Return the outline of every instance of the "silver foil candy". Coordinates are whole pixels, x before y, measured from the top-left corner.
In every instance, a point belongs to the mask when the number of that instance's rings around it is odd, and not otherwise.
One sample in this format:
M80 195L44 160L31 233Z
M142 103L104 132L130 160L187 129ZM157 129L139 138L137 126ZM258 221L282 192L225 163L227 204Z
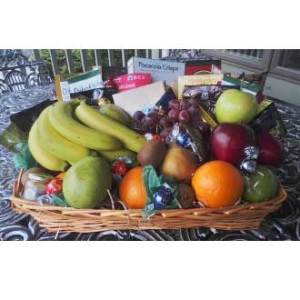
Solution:
M253 173L255 172L257 167L257 163L256 160L243 160L240 166L240 168L241 170L249 173Z
M248 147L245 147L244 151L246 161L247 160L257 160L259 152L258 148L254 146L247 146Z

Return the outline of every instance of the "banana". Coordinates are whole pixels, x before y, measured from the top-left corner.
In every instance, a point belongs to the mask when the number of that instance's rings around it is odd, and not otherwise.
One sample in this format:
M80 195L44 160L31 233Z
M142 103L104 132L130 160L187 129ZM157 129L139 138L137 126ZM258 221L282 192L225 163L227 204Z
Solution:
M83 125L73 118L73 111L72 104L59 101L52 106L49 112L49 119L52 126L63 136L67 139L73 142L81 145L88 148L96 150L114 150L123 148L121 142L117 139L105 133L100 132L88 127Z
M129 158L133 162L137 161L136 160L136 153L127 149L120 149L122 150L106 151L100 151L100 154L109 161L111 162L121 157Z
M50 107L43 110L38 119L37 124L39 135L41 140L41 144L43 148L52 154L61 159L70 162L72 164L85 157L90 155L90 151L86 148L80 145L74 143L68 140L55 130L51 124L49 120L49 113Z
M38 133L37 122L35 122L32 127L29 133L28 141L28 145L31 153L35 160L43 167L49 170L54 171L62 171L66 170L67 166L68 166L66 162L62 160L51 154L43 148L41 146L40 138Z
M116 121L128 127L129 126L132 124L132 119L130 115L122 108L114 104L110 103L108 103L100 105L100 113L107 116Z
M122 141L125 147L126 148L135 152L139 152L142 147L146 141L144 137L141 135L121 124L100 113L89 106L83 101L82 101L79 106L75 109L75 113L78 119L83 123L90 127L95 129L106 133Z

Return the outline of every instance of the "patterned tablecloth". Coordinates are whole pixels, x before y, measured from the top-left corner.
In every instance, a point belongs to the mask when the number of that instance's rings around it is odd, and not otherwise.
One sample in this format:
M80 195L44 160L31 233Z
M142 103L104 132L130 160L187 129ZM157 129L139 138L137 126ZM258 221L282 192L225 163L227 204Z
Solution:
M300 108L284 103L277 101L276 105L281 114L288 132L282 141L284 146L286 157L282 166L278 171L279 176L288 193L288 199L279 211L271 215L266 219L258 230L244 231L221 231L213 229L200 228L196 229L168 230L124 231L107 231L99 233L82 234L74 233L48 233L46 229L40 228L36 221L27 215L15 213L10 207L11 186L17 175L17 170L15 170L12 160L12 155L0 145L0 240L300 240ZM9 117L10 115L50 98L51 94L51 87L40 87L6 95L0 97L0 132L9 125Z

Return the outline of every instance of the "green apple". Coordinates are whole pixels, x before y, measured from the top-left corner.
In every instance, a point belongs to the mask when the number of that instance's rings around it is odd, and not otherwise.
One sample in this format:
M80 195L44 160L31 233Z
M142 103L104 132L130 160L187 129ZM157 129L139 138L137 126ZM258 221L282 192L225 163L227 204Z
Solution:
M219 123L247 123L251 121L257 113L258 108L258 104L254 96L248 93L244 92L234 89L230 89L223 92L218 99L216 105L215 111L216 117Z
M245 188L243 198L243 200L250 202L262 202L274 198L277 194L279 187L279 180L273 172L268 168L264 166L260 165L257 168L256 172L249 176L245 176Z

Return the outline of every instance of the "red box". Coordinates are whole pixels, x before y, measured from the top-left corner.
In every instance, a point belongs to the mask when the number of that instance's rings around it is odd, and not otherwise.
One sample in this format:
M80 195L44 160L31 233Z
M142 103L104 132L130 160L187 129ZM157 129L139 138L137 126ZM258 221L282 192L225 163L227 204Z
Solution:
M219 60L214 60L210 59L208 60L197 60L185 61L185 75L197 75L203 73L217 73L221 71L221 61Z
M135 88L149 84L152 82L151 74L145 73L135 73L131 74L127 74L119 76L113 79L113 81L115 85L119 92Z
M163 60L173 61L185 63L185 75L196 75L204 73L217 73L221 72L221 60L204 55L194 58L170 57L172 56L166 57L164 57Z

